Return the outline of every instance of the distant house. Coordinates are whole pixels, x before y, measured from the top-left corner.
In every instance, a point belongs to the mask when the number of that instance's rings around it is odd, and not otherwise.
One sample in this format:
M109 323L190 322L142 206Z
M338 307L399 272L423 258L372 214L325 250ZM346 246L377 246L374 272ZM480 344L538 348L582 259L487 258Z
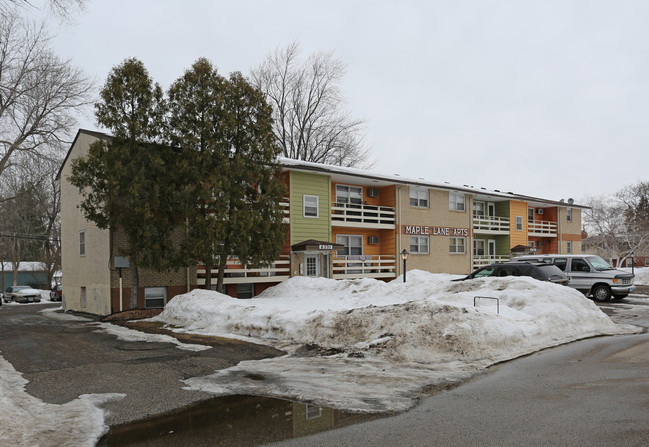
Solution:
M16 285L28 285L37 289L48 290L51 286L47 284L47 272L45 266L39 262L21 262L18 269ZM8 287L14 285L14 275L13 264L10 262L0 263L0 285L2 290L4 290Z

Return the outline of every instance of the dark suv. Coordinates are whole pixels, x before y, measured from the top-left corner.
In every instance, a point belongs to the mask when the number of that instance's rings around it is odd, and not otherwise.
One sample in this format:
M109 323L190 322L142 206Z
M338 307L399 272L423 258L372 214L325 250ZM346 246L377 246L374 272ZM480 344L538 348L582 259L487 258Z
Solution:
M466 277L455 280L457 281L485 277L528 276L538 280L550 282L567 286L569 283L569 279L567 275L554 265L545 263L508 262L510 263L504 263L492 264L478 269Z

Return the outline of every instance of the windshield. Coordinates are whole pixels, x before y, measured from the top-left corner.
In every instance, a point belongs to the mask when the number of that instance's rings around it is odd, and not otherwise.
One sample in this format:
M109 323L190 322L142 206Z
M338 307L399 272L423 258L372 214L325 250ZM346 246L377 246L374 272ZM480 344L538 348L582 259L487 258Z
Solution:
M600 271L605 270L609 270L613 269L605 260L598 256L590 256L587 258L593 268Z

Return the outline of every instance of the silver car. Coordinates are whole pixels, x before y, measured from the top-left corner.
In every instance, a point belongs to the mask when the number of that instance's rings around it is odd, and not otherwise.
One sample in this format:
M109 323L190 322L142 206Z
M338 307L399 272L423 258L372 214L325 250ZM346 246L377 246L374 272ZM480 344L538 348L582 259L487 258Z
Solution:
M511 260L517 262L544 262L555 265L570 277L570 286L599 302L609 301L612 297L619 299L624 298L635 289L634 276L630 273L615 269L599 256L593 255L569 255L550 254L546 255L529 255L517 257Z
M9 286L3 293L3 300L7 303L14 301L20 303L37 303L41 301L41 294L39 290L34 289L29 286Z

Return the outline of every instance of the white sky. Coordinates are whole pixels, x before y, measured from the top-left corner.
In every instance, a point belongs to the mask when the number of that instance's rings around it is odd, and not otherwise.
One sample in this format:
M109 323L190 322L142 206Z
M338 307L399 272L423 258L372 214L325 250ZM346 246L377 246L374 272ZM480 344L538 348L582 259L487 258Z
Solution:
M311 2L294 0L258 1L89 0L86 11L80 15L75 26L61 28L54 42L57 51L103 83L110 68L133 56L140 58L164 89L199 57L210 58L223 75L236 70L246 74L272 50L299 41L304 55L320 50L331 51L348 66L343 88L352 116L367 119L366 143L373 148L378 172L484 187L555 199L609 193L646 178L649 105L649 2L641 0L520 0L396 1L370 0ZM93 119L83 126L94 128Z
M388 283L371 279L349 280L298 277L290 279L247 301L200 289L175 297L157 319L174 325L179 331L224 336L271 345L286 351L286 356L255 361L244 361L233 367L184 381L187 389L202 390L216 395L247 394L291 399L323 406L360 412L404 411L414 405L423 387L463 381L492 364L553 346L596 335L634 333L642 331L640 327L615 324L590 300L574 289L524 277L487 278L451 283L453 276L413 270L404 285L400 278ZM0 445L92 446L107 429L102 403L125 397L115 393L84 395L62 405L45 403L24 391L27 381L0 354ZM150 334L57 312L53 307L42 312L48 318L65 321L73 320L128 341L175 342L179 349L199 350L206 347L178 342L173 337ZM306 356L296 350L306 344L316 344L324 349L338 349L335 355ZM649 269L636 269L638 284L649 281ZM485 296L500 299L499 313L493 300L479 299L474 308L474 296ZM14 420L28 420L30 424L14 424ZM10 306L24 305L8 304L0 308L0 314ZM627 307L638 298L629 297Z

